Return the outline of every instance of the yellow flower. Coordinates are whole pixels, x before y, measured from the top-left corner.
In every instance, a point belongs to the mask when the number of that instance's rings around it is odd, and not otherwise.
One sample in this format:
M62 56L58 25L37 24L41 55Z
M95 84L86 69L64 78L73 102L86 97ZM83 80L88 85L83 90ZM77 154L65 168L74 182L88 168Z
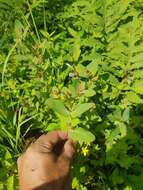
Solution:
M89 151L87 147L87 146L83 147L82 148L82 152L85 157L87 155Z

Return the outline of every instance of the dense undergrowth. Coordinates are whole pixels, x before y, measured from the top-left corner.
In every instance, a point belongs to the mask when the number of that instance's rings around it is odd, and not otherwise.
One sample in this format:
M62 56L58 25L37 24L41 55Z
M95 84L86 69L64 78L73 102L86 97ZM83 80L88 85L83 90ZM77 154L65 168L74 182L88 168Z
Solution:
M79 147L72 167L73 177L73 189L80 190L143 190L143 184L143 80L143 0L137 0L28 0L0 0L0 78L1 82L0 87L0 141L0 189L5 189L12 190L17 188L17 178L16 159L23 150L31 137L59 128L63 130L68 130L74 138L79 140ZM90 142L93 137L94 133L95 139L91 144Z

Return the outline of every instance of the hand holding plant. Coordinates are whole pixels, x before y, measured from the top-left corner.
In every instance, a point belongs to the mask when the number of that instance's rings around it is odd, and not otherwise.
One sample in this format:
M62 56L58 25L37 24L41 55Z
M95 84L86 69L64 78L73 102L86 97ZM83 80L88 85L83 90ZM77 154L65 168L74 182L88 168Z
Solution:
M54 131L44 135L43 135L32 144L29 147L26 151L18 160L18 168L20 184L20 190L55 190L70 190L71 188L70 171L70 163L72 158L75 151L74 148L74 144L72 140L70 140L67 133L58 131Z

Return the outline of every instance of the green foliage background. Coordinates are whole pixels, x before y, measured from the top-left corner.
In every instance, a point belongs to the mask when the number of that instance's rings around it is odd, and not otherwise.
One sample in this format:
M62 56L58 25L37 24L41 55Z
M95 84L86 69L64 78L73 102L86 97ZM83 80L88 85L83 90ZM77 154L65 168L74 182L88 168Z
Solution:
M63 130L77 130L76 137L80 142L76 157L73 163L73 189L80 190L142 190L143 182L143 97L143 0L137 0L28 0L0 0L0 81L1 79L0 94L0 189L5 189L12 190L17 188L17 180L16 159L25 147L25 144L31 136L37 136L41 133L59 128ZM89 145L91 133L87 132L87 136L81 129L87 130L91 132L95 135L95 141ZM84 157L82 149L83 147L88 149L88 154ZM79 138L83 132L82 139Z

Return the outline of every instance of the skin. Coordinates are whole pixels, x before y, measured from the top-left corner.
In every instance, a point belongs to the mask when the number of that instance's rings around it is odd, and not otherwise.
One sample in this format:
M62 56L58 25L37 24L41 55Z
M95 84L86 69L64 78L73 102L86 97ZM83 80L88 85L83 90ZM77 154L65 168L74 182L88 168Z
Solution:
M70 165L74 152L74 144L72 140L70 140L67 133L59 131L54 131L40 137L33 143L29 146L25 153L24 153L19 157L18 162L18 166L19 180L20 190L70 190L71 188L70 171Z

